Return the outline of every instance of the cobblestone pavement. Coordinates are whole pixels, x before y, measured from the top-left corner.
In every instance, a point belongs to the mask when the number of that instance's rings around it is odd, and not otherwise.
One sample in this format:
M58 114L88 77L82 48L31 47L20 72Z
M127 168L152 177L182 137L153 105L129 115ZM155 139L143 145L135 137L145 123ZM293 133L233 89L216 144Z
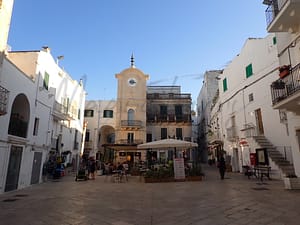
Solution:
M75 182L74 177L69 175L55 182L51 181L21 190L0 195L0 224L7 225L101 225L200 225L242 225L246 224L265 225L293 225L300 224L300 191L292 191L284 190L283 182L276 180L267 180L262 182L254 178L249 179L240 173L227 173L224 180L220 180L216 168L204 165L204 171L206 175L205 180L198 182L144 183L140 181L138 177L130 177L127 183L112 183L110 177L102 176L97 176L95 180Z

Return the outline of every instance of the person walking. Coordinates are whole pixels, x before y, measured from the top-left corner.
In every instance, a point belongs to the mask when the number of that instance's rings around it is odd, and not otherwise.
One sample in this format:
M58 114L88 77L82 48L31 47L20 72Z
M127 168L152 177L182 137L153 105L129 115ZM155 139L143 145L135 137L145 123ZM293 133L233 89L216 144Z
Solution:
M219 159L218 165L220 176L220 177L223 181L225 175L226 167L226 165L225 160L223 156L221 156L220 161Z

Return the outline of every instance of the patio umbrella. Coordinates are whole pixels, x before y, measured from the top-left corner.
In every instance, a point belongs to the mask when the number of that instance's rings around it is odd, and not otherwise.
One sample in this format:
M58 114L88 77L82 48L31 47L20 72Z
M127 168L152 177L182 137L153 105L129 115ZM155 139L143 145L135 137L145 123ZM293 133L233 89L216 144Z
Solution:
M188 148L197 147L198 145L197 143L186 141L174 139L165 139L161 140L150 142L145 143L137 145L137 149L153 149L170 148Z

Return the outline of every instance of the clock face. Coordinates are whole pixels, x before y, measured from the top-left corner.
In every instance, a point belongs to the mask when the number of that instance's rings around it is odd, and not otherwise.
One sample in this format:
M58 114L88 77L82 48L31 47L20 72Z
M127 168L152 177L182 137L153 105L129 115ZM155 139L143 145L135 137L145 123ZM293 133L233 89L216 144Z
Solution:
M128 84L131 86L135 86L137 83L136 79L134 78L129 78L128 80Z

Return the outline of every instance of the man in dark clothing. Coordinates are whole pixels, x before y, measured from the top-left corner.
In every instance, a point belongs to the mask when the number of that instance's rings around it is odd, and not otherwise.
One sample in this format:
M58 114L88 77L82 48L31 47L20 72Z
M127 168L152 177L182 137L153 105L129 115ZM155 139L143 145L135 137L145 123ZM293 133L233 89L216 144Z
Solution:
M219 171L221 179L223 180L225 175L226 167L226 165L224 157L222 156L219 161L218 164Z

